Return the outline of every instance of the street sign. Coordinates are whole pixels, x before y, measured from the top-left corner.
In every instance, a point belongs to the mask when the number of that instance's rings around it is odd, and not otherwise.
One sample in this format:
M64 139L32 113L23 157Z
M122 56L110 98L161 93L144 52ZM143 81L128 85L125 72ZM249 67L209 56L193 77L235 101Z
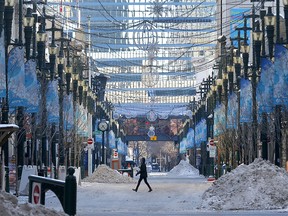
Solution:
M209 146L214 146L214 139L210 139L209 144L211 145Z
M157 141L157 136L151 136L150 139L152 141Z
M87 143L87 144L92 145L94 142L93 138L88 138Z
M211 158L215 158L216 156L216 146L211 146L210 144L209 151L209 157Z
M118 152L116 148L113 153L113 158L116 159L118 158Z
M42 184L33 182L32 191L32 204L40 204L41 196L41 185Z

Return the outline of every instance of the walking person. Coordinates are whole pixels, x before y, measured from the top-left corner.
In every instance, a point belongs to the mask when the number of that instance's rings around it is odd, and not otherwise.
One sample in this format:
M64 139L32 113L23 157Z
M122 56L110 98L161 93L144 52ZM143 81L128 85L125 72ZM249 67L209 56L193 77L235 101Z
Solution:
M145 158L143 158L141 159L141 163L140 170L136 173L136 177L139 173L140 175L140 179L139 177L138 183L136 187L136 189L131 189L136 192L137 192L139 187L142 180L144 180L145 184L148 186L149 190L148 192L151 192L152 190L152 189L147 181L147 170L145 162Z

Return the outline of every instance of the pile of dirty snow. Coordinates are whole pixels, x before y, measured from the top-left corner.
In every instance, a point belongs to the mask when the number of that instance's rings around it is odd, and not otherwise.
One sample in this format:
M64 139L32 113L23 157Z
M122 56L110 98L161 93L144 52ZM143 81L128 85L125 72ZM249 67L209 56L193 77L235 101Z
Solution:
M0 192L0 215L11 216L24 216L28 215L47 216L65 216L64 212L59 212L55 210L46 208L42 205L35 205L28 203L23 204L19 204L18 201L17 197L5 192L1 191Z
M133 183L135 182L131 177L125 176L120 173L116 170L112 169L106 165L104 164L101 165L100 164L94 172L93 172L91 176L86 177L83 181L90 182L90 183L94 182L103 183Z
M199 170L194 167L190 164L188 160L181 160L180 163L167 173L168 176L180 176L195 177L199 177Z
M255 159L255 161L248 165L240 165L229 173L222 176L216 181L215 181L211 187L204 192L202 199L201 208L220 210L261 210L280 209L287 208L288 204L288 189L287 185L288 181L288 175L285 169L277 167L268 161L260 159Z

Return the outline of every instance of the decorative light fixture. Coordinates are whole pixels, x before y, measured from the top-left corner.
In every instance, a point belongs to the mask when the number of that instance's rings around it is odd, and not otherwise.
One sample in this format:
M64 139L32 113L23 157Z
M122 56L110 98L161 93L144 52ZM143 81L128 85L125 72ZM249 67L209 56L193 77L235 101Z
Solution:
M38 67L40 70L44 67L45 59L45 47L47 36L47 35L44 29L44 25L45 24L41 23L39 28L39 32L38 30L36 38L37 42L37 48L38 54L37 58L38 62ZM40 19L44 19L43 17Z
M79 74L75 73L72 73L72 83L73 87L72 85L73 95L73 100L76 101L77 97L78 83L79 78Z
M155 128L152 126L151 125L147 134L150 138L151 137L155 136Z
M255 60L256 68L258 71L260 67L260 57L261 49L261 45L263 38L263 33L260 29L260 24L258 21L256 24L256 28L252 35L253 37L254 46L255 58L256 56Z
M113 119L117 120L118 119L120 118L120 114L116 112L113 112Z
M5 36L5 40L7 44L10 44L11 37L12 31L13 11L14 13L14 0L7 0L5 1L4 14L4 20L5 24L4 28L5 28L4 32Z
M227 68L228 77L229 85L229 92L231 93L233 89L233 85L234 71L234 67L232 65L228 65Z
M148 121L153 122L157 120L157 115L154 110L150 110L146 115Z
M84 82L86 81L79 81L78 91L79 99L79 103L81 106L83 99L83 90Z
M29 60L30 58L30 50L32 34L32 30L34 23L34 18L32 14L32 10L31 8L27 8L27 12L25 17L24 18L23 23L24 23L25 41L26 56L26 60Z
M148 87L152 87L156 85L158 83L159 79L159 74L155 68L157 66L152 65L154 64L150 64L146 66L143 66L142 73L142 75L141 80L144 85Z
M273 57L273 48L274 40L273 42L274 34L274 33L276 18L272 12L272 7L268 7L268 11L265 17L264 17L266 28L267 35L268 41L269 58L272 59Z
M249 56L249 52L250 48L248 44L247 43L246 39L244 39L245 41L241 46L240 51L242 52L243 62L244 76L247 80L248 76L248 68Z
M66 71L65 75L66 81L66 91L69 96L70 88L71 78L73 69L69 61L69 59L66 66Z

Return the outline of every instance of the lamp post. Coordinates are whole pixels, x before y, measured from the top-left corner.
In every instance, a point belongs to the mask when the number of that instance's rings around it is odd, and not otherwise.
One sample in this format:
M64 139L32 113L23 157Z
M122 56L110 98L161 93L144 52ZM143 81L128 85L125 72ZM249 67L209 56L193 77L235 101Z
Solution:
M1 123L6 124L10 123L9 122L9 96L8 75L8 60L9 56L8 52L8 48L10 44L11 36L12 32L11 32L13 16L14 6L14 1L12 0L7 0L5 1L4 14L4 37L5 57L5 88L6 90L5 95L5 99L3 99L2 104L2 116ZM9 184L9 169L8 165L9 161L9 149L8 142L7 140L3 146L4 155L5 173L5 191L8 192L10 191Z
M284 10L285 25L285 29L286 31L285 30L286 36L286 43L288 43L288 0L283 0Z
M238 51L237 49L236 54L233 58L234 68L235 75L237 88L240 89L240 84L241 68L241 63L242 63L239 50Z
M241 54L242 52L243 62L244 76L246 80L248 77L248 70L249 54L249 50L250 50L249 46L247 42L248 38L247 37L247 30L252 30L252 28L248 27L247 24L247 19L245 16L244 21L244 26L240 28L236 28L236 30L243 30L244 32L244 39L243 37L244 42L245 43L241 44L240 48ZM239 47L239 44L238 45Z
M26 56L26 60L29 60L30 58L30 51L32 35L33 28L34 22L34 18L32 14L32 10L31 8L27 8L27 12L25 17L24 18L24 24L25 42Z
M58 70L58 76L59 96L59 144L59 165L64 165L64 119L63 106L64 92L63 88L64 84L63 79L63 73L65 60L63 51L64 47L63 40L61 40L60 45L59 54L57 59L58 61L57 72ZM61 36L63 36L63 29L61 32Z
M257 105L256 91L257 87L257 72L259 71L261 60L260 55L261 49L261 45L263 38L263 34L260 30L260 23L258 22L257 21L255 29L253 29L252 37L253 39L253 55L252 76L251 80L252 86L252 140L253 146L252 155L252 159L255 159L257 156Z
M74 129L73 135L74 143L73 141L72 152L72 159L71 157L72 165L75 166L76 166L77 160L77 153L78 155L77 148L77 139L76 135L77 129L77 122L78 124L76 117L77 119L76 110L76 105L78 82L78 74L72 73L72 81L73 99L73 118L74 122L73 131ZM75 67L73 67L73 71L75 71Z
M237 50L235 56L233 57L234 69L236 81L236 86L235 91L236 89L237 103L237 126L238 138L237 143L238 141L239 154L239 158L238 156L240 163L242 159L242 147L241 138L240 133L241 135L240 124L240 82L241 76L240 78L241 72L241 61L242 63L240 56L239 50Z
M50 78L51 82L54 78L55 69L56 61L56 56L58 53L58 48L55 44L55 31L59 29L56 29L55 26L55 17L52 17L52 27L51 29L52 33L51 44L49 48L49 61ZM49 30L47 29L46 29L47 31Z
M266 48L265 43L266 45L265 36L264 38L263 34L265 31L265 21L264 17L266 16L266 10L262 9L260 11L261 26L262 32L262 56L265 56L266 54L266 50L265 46ZM258 32L257 27L257 22L256 25L256 29ZM259 32L260 30L260 23L259 25ZM263 7L264 9L264 4ZM255 33L255 28L254 31ZM261 48L260 49L261 51Z
M252 34L254 45L254 49L253 47L254 52L253 54L255 61L254 60L255 65L255 69L258 71L260 67L260 59L261 45L263 38L263 33L260 29L260 25L258 21L256 24L256 28Z
M227 125L228 105L228 73L226 72L225 73L224 72L222 76L223 78L222 80L223 84L224 98L223 102L224 100L225 112L225 129L226 131ZM229 155L228 151L227 150L226 155L230 156ZM226 66L225 68L227 68Z
M273 57L273 50L274 40L273 42L275 25L276 20L274 14L272 12L272 7L268 7L268 11L265 17L264 18L265 23L266 27L266 29L268 41L269 58L272 59Z
M66 73L65 72L66 86L66 92L68 96L70 91L70 86L72 74L73 69L71 63L70 65L69 49L69 44L68 42L67 58Z
M3 14L4 14L5 0L0 0L0 39L2 36L2 32L4 23Z
M234 86L233 88L234 82L233 84L234 80L233 82L234 76L234 72L233 65L228 65L227 68L228 77L229 91L230 95L232 93Z
M221 79L217 79L216 82L218 94L218 103L220 104L222 100L222 90L223 80Z
M47 88L46 71L45 52L45 48L47 37L47 35L45 31L45 17L41 17L41 23L39 27L39 32L38 30L36 38L37 40L37 51L38 53L37 58L38 64L38 68L40 71L40 75L39 77L41 85L40 84L41 103L40 101L41 121L40 125L41 131L41 144L39 148L38 161L38 167L40 167L40 171L39 175L44 175L44 170L42 170L42 165L46 166L47 163L46 158L46 144L47 146L46 139L46 133L47 117L46 96Z

